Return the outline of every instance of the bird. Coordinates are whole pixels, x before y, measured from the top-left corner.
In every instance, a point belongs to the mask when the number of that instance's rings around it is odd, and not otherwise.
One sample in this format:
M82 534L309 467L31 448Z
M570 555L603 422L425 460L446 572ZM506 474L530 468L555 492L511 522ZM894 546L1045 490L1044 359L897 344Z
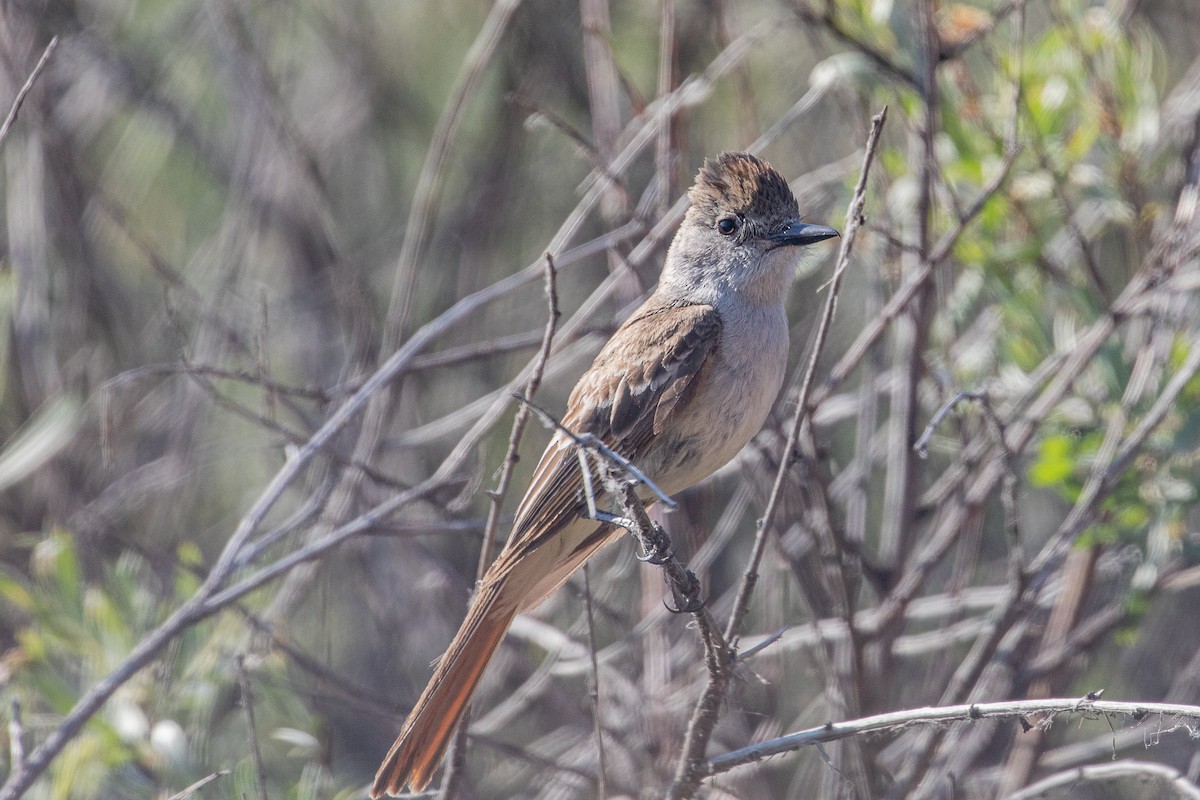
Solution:
M532 609L564 583L593 554L622 534L610 514L591 515L575 437L588 434L634 465L665 494L672 495L694 485L728 462L761 429L781 388L786 368L789 339L785 302L798 260L797 249L839 235L833 228L801 221L797 202L786 180L768 163L749 153L725 152L705 161L688 193L690 205L669 248L656 290L613 334L571 392L561 424L538 463L516 512L510 537L478 585L461 626L437 665L376 774L371 798L427 787L486 667L517 614ZM593 508L603 505L604 497L591 497Z

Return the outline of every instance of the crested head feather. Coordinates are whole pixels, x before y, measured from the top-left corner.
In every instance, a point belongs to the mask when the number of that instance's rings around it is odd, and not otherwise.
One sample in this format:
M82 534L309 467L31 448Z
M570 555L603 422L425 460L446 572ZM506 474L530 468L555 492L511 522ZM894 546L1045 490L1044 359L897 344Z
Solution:
M723 152L714 158L706 160L689 192L692 208L705 219L713 220L723 215L732 214L758 219L768 219L782 217L795 217L798 212L797 202L785 179L766 162L750 154Z

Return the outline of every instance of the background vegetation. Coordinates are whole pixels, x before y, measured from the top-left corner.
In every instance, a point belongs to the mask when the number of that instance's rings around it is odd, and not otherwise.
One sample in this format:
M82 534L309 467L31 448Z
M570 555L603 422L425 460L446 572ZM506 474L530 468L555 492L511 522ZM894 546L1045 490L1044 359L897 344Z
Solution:
M8 722L0 798L358 797L463 614L514 406L546 325L542 254L555 256L562 318L537 401L555 413L599 344L654 282L688 182L706 154L753 148L791 178L808 220L843 227L872 115L889 107L831 337L823 350L738 646L776 639L735 665L707 751L710 757L799 728L916 706L1062 696L1200 704L1197 460L1200 456L1200 255L1200 27L1192 0L768 0L344 2L340 0L8 0L0 5L0 72L6 109L56 35L58 40L2 144L0 336L0 692ZM589 565L589 618L582 575L512 630L477 697L468 751L448 793L460 797L660 797L675 774L688 718L706 682L701 645L686 616L666 612L663 577L621 542ZM1200 752L1171 715L1103 718L1083 708L1051 729L1038 714L847 739L708 778L699 797L998 797L1080 766L1101 767L1039 797L1195 796ZM666 526L720 621L729 615L796 409L792 382L767 427L730 467L683 497ZM790 297L795 375L801 375L836 248L815 246ZM509 514L548 433L530 425L502 513ZM924 458L912 445L958 391L972 392L937 422Z

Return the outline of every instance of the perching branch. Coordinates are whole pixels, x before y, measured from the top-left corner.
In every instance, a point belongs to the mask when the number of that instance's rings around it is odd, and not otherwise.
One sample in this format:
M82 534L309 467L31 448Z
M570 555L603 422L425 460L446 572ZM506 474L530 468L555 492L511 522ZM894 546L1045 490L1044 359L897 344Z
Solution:
M813 349L798 389L795 410L789 434L766 508L758 525L753 548L725 629L724 641L733 643L740 630L758 576L757 572L780 499L783 487L808 409L808 402L818 361L824 346L835 313L840 286L858 230L862 224L867 182L886 115L886 106L872 121L859 180L847 213L847 223ZM718 663L710 664L709 681L693 710L675 776L667 794L668 800L683 800L692 796L704 775L701 765L707 745L719 716L720 707L731 675L729 658Z
M721 774L743 764L758 762L767 757L849 737L888 732L898 733L916 725L940 726L957 722L972 722L985 719L1014 719L1025 725L1048 725L1060 715L1077 716L1083 719L1128 718L1139 726L1152 719L1156 723L1153 729L1156 736L1182 729L1194 738L1200 730L1200 706L1164 703L1137 703L1095 700L1085 698L1022 700L919 708L881 714L844 722L826 724L772 739L713 758L706 763L706 775ZM1031 723L1028 718L1035 715L1043 715Z

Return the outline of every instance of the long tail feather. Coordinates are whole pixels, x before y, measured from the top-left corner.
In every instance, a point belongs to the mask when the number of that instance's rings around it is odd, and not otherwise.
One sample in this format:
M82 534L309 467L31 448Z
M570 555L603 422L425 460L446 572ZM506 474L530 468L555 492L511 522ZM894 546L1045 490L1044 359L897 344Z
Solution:
M413 791L421 791L427 786L440 763L452 735L485 669L516 613L516 605L502 597L498 587L484 588L472 603L466 619L438 664L432 678L403 725L400 733L378 771L371 793L372 798L403 792L407 785Z
M431 680L407 718L398 737L378 771L372 790L372 798L403 792L406 786L417 792L427 787L486 667L516 614L534 607L563 583L586 559L620 532L587 519L569 517L544 536L539 547L506 549L489 568L455 638L438 663Z

